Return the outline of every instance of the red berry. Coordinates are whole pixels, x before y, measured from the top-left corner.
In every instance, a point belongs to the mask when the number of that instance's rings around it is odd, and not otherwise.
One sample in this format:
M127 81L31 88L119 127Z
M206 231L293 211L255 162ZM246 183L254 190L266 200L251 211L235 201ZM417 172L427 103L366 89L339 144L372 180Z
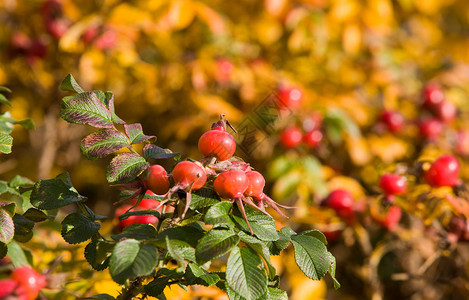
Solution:
M245 192L244 191L245 196L252 197L259 199L262 199L264 195L263 190L265 186L265 180L263 176L263 175L256 171L249 171L245 173L249 181L249 183L248 187Z
M225 171L218 175L214 182L214 188L218 195L223 198L230 199L236 199L243 198L243 195L249 185L249 180L244 171L234 169Z
M32 267L28 266L22 266L12 271L11 278L15 280L19 283L21 287L23 287L28 299L32 300L36 298L40 290L46 286L46 280L45 276L36 272Z
M390 231L393 231L397 226L401 218L402 214L400 207L396 206L391 206L386 213L385 217L380 221L381 224Z
M159 206L159 201L154 199L148 198L143 198L140 202L137 208L142 208L140 209L147 210L154 209ZM147 194L154 196L158 196L155 193L150 190L147 190L146 193ZM133 199L132 201L132 205L134 205L137 201L139 199Z
M354 203L353 196L347 191L342 189L338 189L331 192L325 201L325 205L335 210L338 215L345 218L351 217L354 213L353 209Z
M11 279L2 279L4 280L0 280L0 299L5 299L3 298L13 294L19 283L15 280Z
M457 158L451 155L443 155L438 158L424 174L425 181L431 186L435 187L448 186L456 186L459 182L458 175L460 166L459 162Z
M386 195L397 195L401 194L405 192L407 183L405 178L400 176L396 174L391 174L387 173L389 174L383 174L380 179L379 185Z
M117 36L115 32L111 30L107 30L104 32L95 40L94 44L97 48L101 50L105 50L111 48L116 45L117 40Z
M457 109L455 105L455 104L450 101L446 100L440 102L433 107L433 111L438 118L442 121L448 123L452 122L456 117L457 113Z
M206 175L204 171L200 166L193 162L187 161L182 161L177 164L173 170L172 175L175 182L179 185L181 189L185 190L191 186L191 190L195 191L201 188L205 185L207 179Z
M322 124L322 115L318 112L313 112L310 116L304 119L302 123L303 129L304 131L308 132L320 128Z
M435 139L442 134L443 130L443 124L440 120L436 119L429 119L422 121L420 124L420 132L423 137L430 140Z
M32 41L31 39L31 44L28 50L28 55L30 55L36 57L43 58L45 57L47 53L47 49L45 44L39 39L33 39Z
M148 169L148 174L146 180L146 184L149 189L153 192L159 195L163 195L167 193L170 187L170 185L168 175L165 169L160 165L153 165Z
M50 19L52 20L47 20L45 25L47 30L54 38L59 39L65 34L68 29L69 25L68 22L64 19Z
M234 139L232 135L225 131L215 129L205 132L200 138L198 144L198 148L201 153L205 156L213 156L217 158L217 160L222 161L226 160L232 157L236 149L236 144Z
M401 131L404 126L404 118L400 112L396 111L384 111L381 116L381 120L391 132L395 132L396 133Z
M280 137L280 141L284 147L289 148L294 148L298 146L301 142L303 138L303 135L300 129L294 126L293 126L286 128L282 133Z
M28 51L32 43L30 38L26 35L25 34L20 32L17 32L12 35L11 40L11 46L13 51L15 51L15 55L17 53L22 53Z
M129 216L128 218L121 220L119 220L118 227L121 232L126 226L128 226L134 224L140 224L144 223L151 224L155 224L159 221L157 217L155 216L149 215L145 215L141 216L133 215L134 216ZM116 209L115 216L117 220L120 215L121 215L128 211L132 206L127 204L120 207ZM139 205L136 210L143 209L147 209L146 207L142 207ZM142 201L140 204L143 202L143 199Z
M313 130L306 133L303 138L303 142L307 145L312 148L314 148L318 146L322 140L323 136L322 132L319 130Z
M84 43L86 44L90 44L97 36L99 32L99 28L95 26L89 26L84 32L82 38Z
M465 131L459 131L457 132L456 143L456 150L458 154L463 155L468 155L469 153L469 134Z
M280 108L288 108L292 109L296 108L300 106L303 98L303 93L300 89L295 87L295 88L282 87L278 89L279 101L280 99L279 104Z
M429 107L429 108L443 101L444 99L444 94L442 90L438 85L434 84L429 84L423 89L424 106Z
M229 81L231 77L234 70L234 66L232 62L230 60L226 59L218 59L216 62L216 66L217 70L216 74L217 80L221 82L225 82Z

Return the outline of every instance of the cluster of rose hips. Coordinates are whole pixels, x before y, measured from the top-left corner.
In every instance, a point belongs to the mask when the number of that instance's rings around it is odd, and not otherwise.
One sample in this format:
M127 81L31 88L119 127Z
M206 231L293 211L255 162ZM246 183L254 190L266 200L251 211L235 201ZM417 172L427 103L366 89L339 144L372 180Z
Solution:
M36 272L32 267L28 266L20 266L14 270L11 274L9 279L4 279L0 280L0 299L9 299L28 300L32 300L36 299L39 293L46 285L46 279L45 275Z
M301 128L295 125L291 125L285 128L281 133L280 138L280 142L285 148L290 149L295 148L299 146L303 143L310 148L315 148L320 145L323 138L323 134L321 130L322 120L322 116L318 112L314 112L308 117L303 120Z
M265 179L259 172L252 170L249 164L233 158L236 147L235 140L231 134L226 131L228 125L235 131L222 114L220 120L212 125L211 129L203 134L198 140L198 148L204 158L199 161L181 161L177 163L169 175L161 165L154 164L150 167L145 178L145 188L149 190L147 194L153 194L163 196L162 200L145 199L138 204L137 209L152 209L160 211L170 212L174 211L174 206L168 211L166 205L176 205L180 208L178 212L179 217L183 219L188 211L190 205L192 192L196 191L204 187L209 183L213 183L213 189L222 198L236 203L252 233L252 229L248 222L244 207L244 203L265 214L269 215L265 210L265 206L270 206L280 214L285 216L278 206L288 208L288 207L280 205L264 194ZM120 224L121 229L128 224L143 223L155 223L159 220L155 217L144 219L140 216L136 216L132 219ZM185 203L180 201L179 194L181 190L185 192ZM128 210L131 206L121 207L117 214L121 214Z
M42 8L42 14L45 28L50 35L56 39L60 39L70 27L71 23L65 16L63 12L62 2L58 0L48 0L43 3Z
M385 213L383 214L377 211L371 211L371 215L376 222L391 231L395 229L400 220L402 213L400 207L394 204L394 196L405 194L407 187L407 180L405 176L393 173L386 173L381 175L379 182L379 186L384 195ZM460 165L458 159L451 155L442 155L434 161L428 169L424 170L423 177L424 182L432 187L436 188L445 186L454 187L460 184L459 173ZM350 224L356 221L356 213L362 209L354 200L350 192L342 189L338 189L331 192L321 204L335 210L336 214ZM458 229L458 235L466 237L466 232L460 228L466 228L466 222L461 222L457 217L450 225L451 229L453 227ZM469 231L467 237L469 240Z

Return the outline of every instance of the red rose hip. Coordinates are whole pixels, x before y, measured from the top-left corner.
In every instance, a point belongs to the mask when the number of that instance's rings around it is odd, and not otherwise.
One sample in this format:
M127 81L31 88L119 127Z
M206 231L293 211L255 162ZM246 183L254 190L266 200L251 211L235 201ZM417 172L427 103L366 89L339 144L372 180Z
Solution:
M424 178L427 184L434 187L450 186L451 187L459 184L458 174L459 172L460 166L459 162L457 158L451 155L443 155L438 158L424 174Z
M286 128L282 133L280 137L280 141L283 146L287 148L294 148L298 146L302 141L303 139L303 135L300 129L294 126L293 126Z
M146 180L146 182L147 186L150 190L158 195L163 195L167 193L170 187L170 185L168 175L165 169L160 165L153 165L149 168Z
M405 192L407 183L405 178L400 176L396 174L392 174L388 173L382 175L379 182L379 185L386 195L397 195L401 194Z

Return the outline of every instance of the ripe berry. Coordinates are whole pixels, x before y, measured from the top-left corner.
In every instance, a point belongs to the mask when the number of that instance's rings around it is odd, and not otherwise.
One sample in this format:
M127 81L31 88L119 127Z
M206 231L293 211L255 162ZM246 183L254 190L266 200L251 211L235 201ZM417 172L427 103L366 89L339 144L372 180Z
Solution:
M234 139L232 135L225 131L219 130L211 130L204 133L200 138L198 144L198 148L201 153L205 156L211 156L216 157L217 160L222 161L226 160L232 157L236 149L236 144Z
M50 20L46 20L45 26L50 35L52 35L54 38L59 39L66 33L69 27L69 23L64 19L52 19Z
M304 131L308 132L320 128L322 123L322 116L319 112L315 111L308 117L303 120L302 125Z
M422 121L420 124L420 132L423 137L430 140L436 139L439 135L440 136L443 131L443 124L440 120L436 119L429 119Z
M424 176L425 181L431 186L435 187L448 186L454 186L459 184L458 174L460 166L459 162L457 158L451 155L443 155L438 158L425 173Z
M243 195L249 185L249 180L244 171L233 169L224 171L224 172L218 175L214 182L214 188L218 195L223 198L230 199L243 198Z
M340 217L347 218L351 217L354 213L353 209L354 201L352 195L348 191L341 189L333 190L326 199L324 204L329 207L335 210Z
M154 209L159 206L159 201L154 199L148 198L143 198L138 205L137 208L142 208L140 209L147 210ZM153 196L157 196L155 193L150 190L148 190L147 189L146 194ZM133 199L132 201L132 205L134 205L137 201L139 199Z
M146 178L146 184L147 186L150 190L158 195L163 195L167 193L170 187L170 185L168 175L166 171L161 165L156 165L156 164L151 166L148 170L148 174Z
M96 26L89 26L84 32L82 36L83 42L86 44L90 44L97 36L99 32L99 28Z
M435 105L432 110L433 110L434 114L442 121L448 123L452 122L456 117L457 115L457 109L455 105L455 104L450 101L446 100L444 100Z
M314 130L307 132L303 137L303 142L308 146L312 148L314 148L318 146L322 140L323 136L322 132L319 130Z
M21 266L14 270L11 275L11 278L17 281L24 290L27 298L31 300L36 299L40 290L46 286L46 279L44 275L36 272L32 267L28 266Z
M231 77L234 70L234 66L232 62L230 60L221 58L223 59L217 59L216 64L216 77L219 82L225 82L229 81Z
M296 108L300 106L303 98L303 93L299 88L293 87L295 88L287 87L282 87L278 89L279 100L279 107L282 108L288 108L292 109Z
M2 279L4 280L0 280L0 299L3 299L7 297L12 295L19 284L16 280L10 279Z
M286 128L282 133L280 137L280 141L283 146L287 148L294 148L298 146L301 142L303 138L303 135L300 129L295 126L291 126L291 127Z
M101 50L105 50L114 47L117 41L117 35L114 31L110 30L105 30L99 37L98 36L94 42L94 44L97 48Z
M201 188L205 185L207 179L206 175L204 171L200 166L193 162L189 161L182 161L177 164L173 170L172 175L174 180L180 189L186 190L190 187L191 190L197 190Z
M406 183L407 185L405 178L400 176L396 174L391 174L387 173L382 175L379 182L379 185L386 195L398 195L404 193L406 189Z
M467 131L459 131L457 132L456 141L456 152L461 155L468 155L469 153L469 135Z
M424 106L430 108L435 105L443 101L444 99L444 94L442 90L438 85L434 84L429 84L423 89Z
M404 118L400 112L396 111L384 111L381 115L381 120L386 126L390 131L396 133L401 131L404 126Z
M396 206L390 206L383 219L380 220L381 225L388 229L390 231L394 231L398 224L401 218L402 214L400 207Z
M126 226L134 224L140 224L145 223L150 224L154 224L158 223L159 219L155 216L149 215L144 215L140 216L136 215L132 215L125 219L119 220L118 227L121 232ZM120 215L121 215L128 211L132 206L127 204L120 207L116 209L115 216L117 220ZM139 210L138 206L136 210ZM139 207L142 208L144 207Z

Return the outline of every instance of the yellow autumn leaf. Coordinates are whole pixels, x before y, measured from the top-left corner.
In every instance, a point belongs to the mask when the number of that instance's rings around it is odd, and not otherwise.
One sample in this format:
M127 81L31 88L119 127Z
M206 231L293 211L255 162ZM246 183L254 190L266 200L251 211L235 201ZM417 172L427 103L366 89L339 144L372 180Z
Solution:
M345 140L347 149L351 159L354 164L360 166L367 164L371 161L372 157L369 146L366 139L360 136L353 137L351 136L346 136Z
M187 27L192 21L194 19L195 13L193 6L193 2L190 0L178 0L174 1L171 1L167 16L166 16L168 21L171 25L172 28L177 29L182 29Z
M391 134L385 134L380 136L376 135L371 135L367 137L372 153L376 156L380 158L383 162L388 164L404 158L406 156L410 156L412 148L404 141Z

